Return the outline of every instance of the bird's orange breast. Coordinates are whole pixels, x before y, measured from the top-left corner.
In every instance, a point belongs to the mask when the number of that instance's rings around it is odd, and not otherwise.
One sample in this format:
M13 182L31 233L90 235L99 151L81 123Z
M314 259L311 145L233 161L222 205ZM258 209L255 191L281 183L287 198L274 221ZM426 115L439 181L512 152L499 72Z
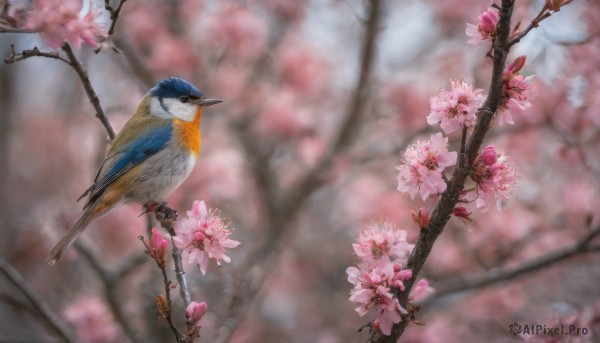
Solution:
M183 148L195 153L196 157L198 157L201 148L201 144L200 123L202 116L202 107L198 107L194 120L190 122L188 122L178 119L174 119L174 137L179 145Z

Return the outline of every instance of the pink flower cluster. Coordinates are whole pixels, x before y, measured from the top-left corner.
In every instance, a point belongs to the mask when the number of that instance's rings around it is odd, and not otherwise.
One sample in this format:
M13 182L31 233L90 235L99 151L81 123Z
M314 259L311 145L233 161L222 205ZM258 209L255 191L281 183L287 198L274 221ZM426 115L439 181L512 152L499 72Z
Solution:
M151 244L150 249L152 250L148 252L157 262L161 267L165 267L166 261L167 252L169 245L169 241L160 231L155 228L152 228L151 239Z
M478 25L471 24L467 24L466 33L470 38L467 43L472 45L476 45L481 43L487 40L492 40L495 34L496 25L497 25L499 17L499 13L497 9L490 7L478 17Z
M407 232L398 228L392 224L387 222L379 225L369 225L359 234L358 243L352 245L360 261L357 267L347 267L348 281L354 285L349 300L360 305L355 309L360 316L367 314L371 308L375 309L376 316L373 322L373 329L379 328L384 334L389 335L393 324L401 321L401 314L407 314L406 310L401 306L395 293L405 291L404 282L412 278L412 271L402 268L414 246L406 241Z
M439 194L445 191L447 186L443 176L445 168L455 165L457 158L457 152L449 152L447 148L448 142L448 137L443 137L440 132L431 136L430 140L426 141L419 140L414 144L408 147L403 156L402 164L396 167L398 171L398 191L404 192L409 194L413 200L418 192L424 202L429 196Z
M476 203L478 208L484 208L488 205L495 202L499 208L501 200L509 198L515 188L517 176L515 165L508 161L506 155L497 152L494 146L488 146L479 154L474 163L470 176L476 183L475 195L476 195Z
M512 125L514 122L509 111L511 109L518 109L523 110L529 108L531 105L530 100L533 95L532 87L528 82L535 77L533 76L524 77L519 73L526 61L526 56L520 56L515 59L508 67L506 71L504 72L502 81L503 91L503 98L499 109L500 113L499 124L502 125L506 123Z
M91 343L116 342L119 334L118 329L110 312L105 303L96 297L92 296L82 296L77 299L63 311L63 316L73 327L80 342Z
M462 127L471 127L475 125L477 119L476 115L479 108L483 104L484 98L482 94L483 90L479 89L473 89L472 85L464 81L458 82L451 79L451 91L441 89L436 96L431 97L430 104L431 111L427 118L428 125L434 125L441 122L441 127L446 134L453 132Z
M219 264L221 260L229 263L231 260L229 256L225 255L225 249L237 247L241 243L229 238L231 231L217 212L213 210L209 211L204 201L194 201L193 206L191 211L187 211L188 218L176 221L174 228L176 235L173 239L176 246L188 254L190 263L197 262L204 276L206 274L209 258L214 258Z
M99 41L105 34L105 25L101 22L102 10L98 4L94 1L74 0L38 0L34 2L34 7L25 25L26 28L33 30L40 30L42 38L47 45L54 49L58 49L66 40L76 48L80 48L83 41L96 49L99 45Z

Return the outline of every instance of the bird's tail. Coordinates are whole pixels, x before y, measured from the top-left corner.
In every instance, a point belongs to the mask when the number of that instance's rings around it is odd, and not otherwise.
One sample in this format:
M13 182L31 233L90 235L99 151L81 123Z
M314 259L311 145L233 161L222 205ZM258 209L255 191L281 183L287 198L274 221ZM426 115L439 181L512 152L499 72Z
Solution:
M91 205L84 213L70 228L67 232L56 245L51 252L49 257L46 259L46 263L50 266L53 266L56 262L60 260L65 253L72 245L78 237L88 225L90 221L98 216L97 208Z

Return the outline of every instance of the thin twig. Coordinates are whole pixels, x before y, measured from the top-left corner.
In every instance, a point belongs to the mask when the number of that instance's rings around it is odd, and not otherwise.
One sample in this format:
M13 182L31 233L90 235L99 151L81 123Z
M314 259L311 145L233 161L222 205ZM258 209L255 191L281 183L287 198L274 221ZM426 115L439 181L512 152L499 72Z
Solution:
M33 289L9 263L4 258L0 257L0 270L6 277L9 281L13 283L45 320L56 333L66 342L77 342L73 335L66 325L62 320L42 299L38 297Z
M173 307L172 306L171 294L172 284L170 280L167 275L166 266L164 259L161 261L155 256L151 254L152 250L146 243L143 236L138 237L146 249L146 254L153 258L161 271L162 276L165 290L165 297L161 302L160 295L157 299L157 303L162 317L166 319L168 323L170 328L174 335L177 342L185 342L184 337L174 324L171 316ZM163 304L164 299L166 299L166 304Z
M521 264L514 266L493 269L483 274L466 276L446 281L436 287L436 292L422 302L421 305L426 305L439 298L452 293L461 292L470 290L483 288L498 282L510 280L554 265L559 262L575 256L598 250L598 246L590 244L592 240L600 234L600 226L589 232L584 238L569 247L557 250L521 263Z
M5 63L12 64L25 59L33 57L42 57L54 59L59 60L70 65L70 61L61 56L58 52L53 51L49 52L40 51L37 46L32 49L24 50L18 53L14 49L14 45L11 45L12 53L5 59Z
M239 288L230 301L225 319L221 325L213 342L227 342L243 318L245 312L256 297L268 274L268 266L274 263L276 258L282 251L281 244L291 233L292 222L308 198L320 184L322 174L331 164L334 158L350 145L360 124L360 119L368 102L369 86L375 53L375 44L379 30L379 23L383 13L381 0L370 0L369 16L366 22L360 57L361 62L358 81L350 97L344 119L340 124L340 129L334 134L328 150L317 163L315 167L311 168L295 185L281 194L274 194L277 187L277 181L268 175L275 175L270 168L267 155L257 155L251 165L257 185L267 185L269 188L261 190L269 220L266 231L270 234L246 259L247 262L239 269L249 271L249 263L262 266L263 271L250 273L246 272L238 282ZM258 149L256 144L249 145L241 144L249 151L254 151ZM240 136L243 140L248 140L246 136Z
M12 28L4 27L0 26L0 33L37 33L41 32L39 30L35 30L20 28Z
M96 111L96 116L101 122L105 128L111 140L115 138L115 133L100 102L99 98L92 85L87 72L83 67L75 55L71 45L66 41L61 48L67 55L69 59L69 64L77 73L83 85L87 95L92 105Z
M13 44L11 47L13 48L11 55L5 59L5 63L10 64L32 57L44 57L59 60L71 66L77 73L81 81L90 102L96 111L96 116L101 122L105 128L111 140L115 138L115 132L111 125L101 104L98 96L92 85L87 73L75 55L71 45L66 41L61 48L67 55L68 58L64 58L60 53L54 51L50 52L41 51L36 47L29 50L24 50L19 53L15 53Z
M119 16L121 10L123 5L127 0L120 0L118 5L116 9L114 9L111 5L110 7L110 2L109 0L105 0L105 8L110 14L111 19L112 21L110 27L108 31L108 36L111 36L114 32L117 20L118 20Z

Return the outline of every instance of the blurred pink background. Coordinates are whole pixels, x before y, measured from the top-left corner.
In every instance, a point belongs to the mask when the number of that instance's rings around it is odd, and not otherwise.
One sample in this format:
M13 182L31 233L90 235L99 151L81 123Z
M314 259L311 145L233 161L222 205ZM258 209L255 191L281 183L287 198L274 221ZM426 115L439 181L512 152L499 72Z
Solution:
M195 265L185 264L193 300L209 303L198 342L301 342L334 343L365 341L369 333L356 331L373 317L359 317L348 299L352 285L347 281L346 268L357 263L351 247L363 225L387 220L408 231L412 243L420 230L411 220L411 211L428 205L396 191L396 166L406 145L440 130L426 123L430 97L453 80L465 79L486 92L492 68L484 46L466 46L465 24L474 22L490 3L481 1L431 0L387 1L376 48L376 59L358 132L301 201L294 201L290 191L325 153L347 110L360 68L359 57L365 10L362 0L171 1L126 1L113 40L123 55L104 48L98 55L85 45L78 52L115 130L121 129L146 91L161 78L174 75L189 80L208 96L226 101L208 109L202 123L203 145L199 161L190 178L168 200L183 215L195 200L204 200L212 208L219 208L235 229L231 238L243 243L228 252L233 262L218 267L211 261L205 277ZM59 61L33 58L11 65L0 65L0 255L15 267L82 342L166 342L174 340L165 320L159 319L154 297L163 291L160 273L136 237L147 234L149 226L138 205L125 206L92 223L64 260L50 270L43 261L70 222L80 215L81 205L74 201L91 184L108 140L74 71ZM500 210L474 211L469 227L454 217L446 227L419 277L425 277L435 289L449 280L523 262L573 244L600 223L600 3L576 0L529 34L510 56L528 55L524 75L535 74L533 107L513 114L515 126L494 126L484 144L494 144L514 160L520 175L513 197ZM597 250L516 278L474 290L458 291L430 299L417 316L426 326L410 325L401 342L551 342L545 337L513 336L507 329L513 322L554 325L561 323L589 328L589 333L563 342L600 342L600 265ZM0 342L56 342L60 341L21 294L0 276ZM0 34L0 53L8 57L11 43L19 50L45 46L39 35ZM518 1L513 20L526 23L539 11L540 1ZM90 259L100 261L111 278L103 279L90 265ZM175 319L183 326L183 306L175 290ZM458 149L460 133L450 134L450 149Z

